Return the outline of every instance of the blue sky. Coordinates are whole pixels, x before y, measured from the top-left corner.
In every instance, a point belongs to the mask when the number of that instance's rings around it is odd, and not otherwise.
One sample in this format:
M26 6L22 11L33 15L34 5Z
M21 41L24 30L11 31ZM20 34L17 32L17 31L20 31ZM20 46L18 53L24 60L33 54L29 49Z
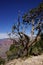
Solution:
M32 8L33 8L37 7L40 2L42 1L40 0L0 0L0 34L4 34L8 32L11 32L11 28L13 24L17 22L18 10L22 11L21 12L21 15L28 10Z

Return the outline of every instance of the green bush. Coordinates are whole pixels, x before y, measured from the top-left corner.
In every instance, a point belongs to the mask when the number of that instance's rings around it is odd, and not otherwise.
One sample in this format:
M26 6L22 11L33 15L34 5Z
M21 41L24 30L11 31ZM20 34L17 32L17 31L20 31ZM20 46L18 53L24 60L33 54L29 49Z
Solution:
M43 44L42 40L39 40L39 41L35 43L35 45L30 48L30 54L33 55L38 55L42 53L43 49Z
M15 58L22 57L26 56L27 50L28 49L23 50L24 48L24 46L22 45L17 45L19 44L15 45L17 44L12 44L10 47L9 51L7 51L7 54L6 52L8 60L11 60ZM36 45L31 46L28 50L28 55L36 55L34 56L39 55L43 52L43 34L41 34L40 38L41 39L34 44Z
M33 47L35 48L32 48L31 53L31 55L35 55L35 56L39 54L39 51L37 47Z
M11 60L19 57L22 56L22 52L23 46L22 45L18 46L20 45L17 46L14 44L13 43L10 47L9 51L6 52L8 60Z
M4 59L0 57L0 65L4 65L5 64L5 60Z
M34 44L36 45L31 46L29 52L30 55L38 55L42 53L43 53L43 33L41 33L40 38L41 39Z

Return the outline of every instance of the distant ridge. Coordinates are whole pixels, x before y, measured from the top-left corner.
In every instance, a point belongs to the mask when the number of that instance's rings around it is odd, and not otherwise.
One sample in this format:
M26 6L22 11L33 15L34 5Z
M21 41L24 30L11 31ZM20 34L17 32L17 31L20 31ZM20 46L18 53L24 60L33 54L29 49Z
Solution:
M0 57L4 57L2 58L6 57L6 56L5 52L8 51L12 43L13 45L13 42L14 41L9 38L3 38L5 39L0 39ZM15 38L14 42L15 41L16 42L18 42L19 38Z
M3 38L5 39L0 39L0 55L1 57L5 57L6 56L5 53L8 49L9 50L11 44L13 44L12 40L11 40L8 38Z

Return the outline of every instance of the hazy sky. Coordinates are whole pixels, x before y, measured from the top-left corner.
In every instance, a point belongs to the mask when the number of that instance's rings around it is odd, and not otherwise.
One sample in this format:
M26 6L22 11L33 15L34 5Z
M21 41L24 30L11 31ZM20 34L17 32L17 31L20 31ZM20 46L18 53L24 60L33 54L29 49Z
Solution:
M0 0L0 34L3 33L4 34L8 32L11 32L11 28L14 23L17 22L18 10L20 10L22 14L28 10L32 8L37 7L41 1L42 0Z

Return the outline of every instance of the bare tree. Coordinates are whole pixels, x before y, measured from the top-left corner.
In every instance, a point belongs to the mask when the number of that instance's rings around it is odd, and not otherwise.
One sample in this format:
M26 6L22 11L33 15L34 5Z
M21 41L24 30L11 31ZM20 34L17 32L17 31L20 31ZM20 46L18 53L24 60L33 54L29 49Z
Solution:
M30 11L24 14L22 18L23 18L23 22L28 24L29 22L31 26L32 24L32 32L31 30L32 33L32 37L34 34L34 30L38 30L38 32L34 40L29 44L28 43L28 47L29 47L37 41L37 39L41 32L43 28L43 2L41 2L39 6L30 10Z

